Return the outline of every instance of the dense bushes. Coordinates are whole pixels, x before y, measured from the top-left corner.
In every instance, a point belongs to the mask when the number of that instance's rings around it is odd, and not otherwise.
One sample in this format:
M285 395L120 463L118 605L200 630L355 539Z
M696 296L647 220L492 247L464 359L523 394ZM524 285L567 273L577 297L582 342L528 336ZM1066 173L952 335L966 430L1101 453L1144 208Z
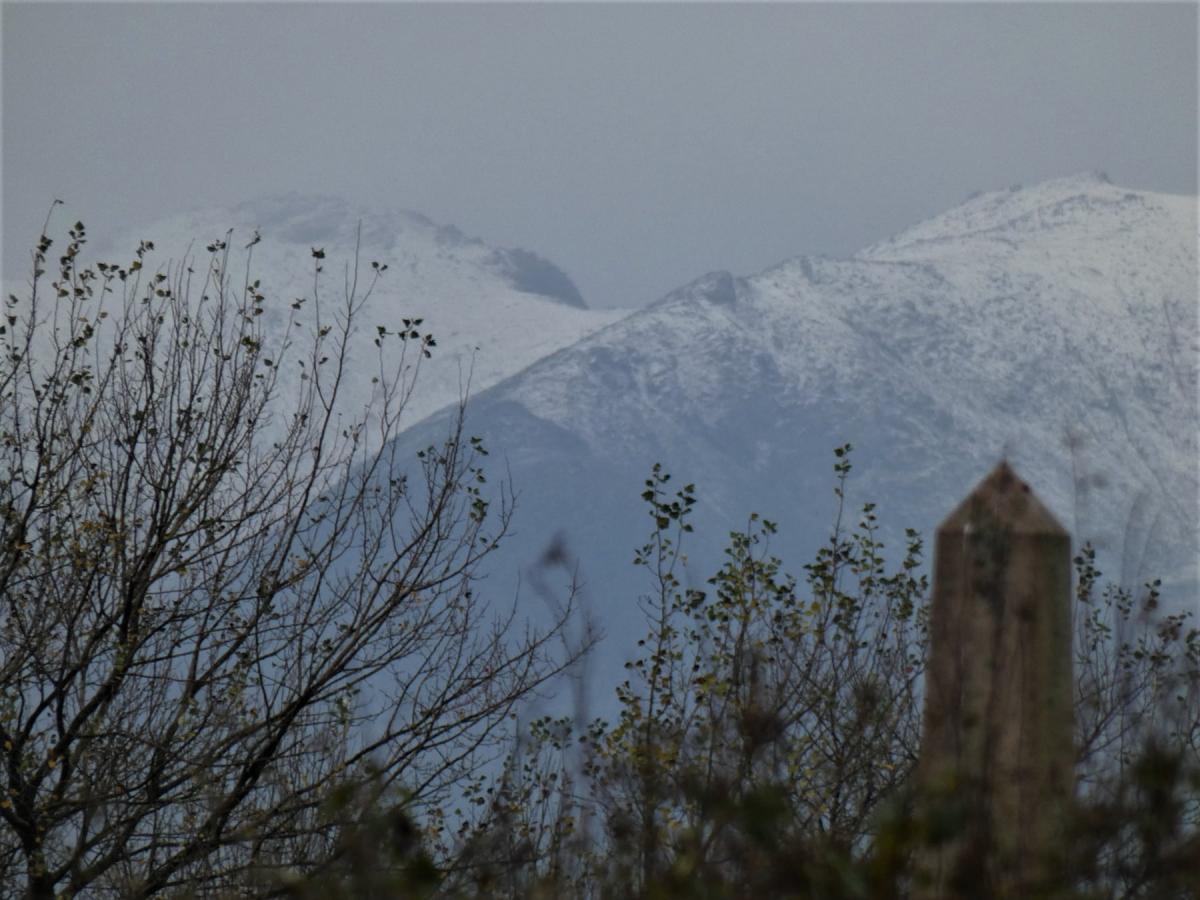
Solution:
M872 505L865 506L851 530L839 522L800 580L787 575L772 550L773 524L752 514L745 531L731 535L724 564L702 592L682 588L678 573L696 496L692 485L671 492L669 475L656 467L643 492L654 529L636 555L652 589L642 598L648 629L616 690L620 713L613 722L544 717L529 724L499 778L471 796L480 811L435 875L409 831L402 846L384 839L382 863L400 848L408 854L393 872L405 890L451 896L711 898L764 897L904 897L912 886L913 855L956 834L967 812L953 795L916 805L911 776L917 755L928 614L921 539L912 531L899 564L887 567ZM1149 584L1141 595L1101 582L1090 546L1075 557L1077 795L1064 837L1067 863L1045 897L1197 897L1200 850L1200 635L1187 614L1157 615L1157 585ZM837 450L835 491L844 504L850 447ZM986 887L976 882L968 893L985 897Z

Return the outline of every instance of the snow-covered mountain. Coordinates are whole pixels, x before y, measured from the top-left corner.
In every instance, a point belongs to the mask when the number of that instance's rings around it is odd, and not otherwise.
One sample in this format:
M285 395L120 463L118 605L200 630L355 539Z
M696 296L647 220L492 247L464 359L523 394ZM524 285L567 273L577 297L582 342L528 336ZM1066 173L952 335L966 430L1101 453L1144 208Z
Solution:
M653 526L639 495L654 462L698 487L697 530L687 551L695 587L716 569L725 537L755 510L780 523L774 548L796 573L827 534L835 511L831 450L848 441L855 445L850 504L874 501L891 550L907 525L927 535L1001 456L1007 456L1079 542L1095 542L1106 574L1131 585L1161 576L1181 603L1196 605L1200 521L1199 352L1196 198L1127 190L1093 174L981 195L846 259L796 257L749 278L711 272L638 312L587 310L567 275L530 251L496 249L414 214L359 210L339 200L288 195L164 219L97 249L101 259L125 259L141 237L156 241L150 269L227 235L236 267L245 265L243 246L259 233L247 271L266 288L266 320L283 328L294 298L312 295L312 249L325 250L324 296L337 300L361 222L360 260L390 267L363 312L348 400L356 406L369 398L375 327L421 316L440 346L424 368L400 442L413 452L444 435L448 405L458 400L472 371L468 428L482 438L519 493L514 529L492 565L488 589L503 601L518 591L534 613L547 574L535 565L552 545L576 559L593 610L612 638L601 655L605 669L624 658L644 626L635 601L647 585L630 560Z
M283 330L293 299L313 294L313 248L325 250L322 278L324 314L328 316L342 297L347 267L352 265L360 225L360 292L372 273L370 261L389 266L359 317L353 357L364 362L346 388L347 408L360 408L369 398L376 325L395 329L402 318L423 318L423 330L434 334L438 347L430 359L422 360L419 383L405 415L410 424L459 399L466 390L479 391L624 316L625 311L590 311L568 276L550 262L526 250L493 248L451 226L440 226L419 214L356 207L338 198L290 194L255 199L230 208L211 208L172 216L110 239L95 249L101 259L126 260L142 238L155 242L146 266L151 270L188 255L204 260L206 245L229 234L230 272L235 281L246 273L262 282L268 325ZM302 319L314 314L311 300L299 312ZM256 233L261 237L250 254L244 249Z
M747 279L714 272L543 360L475 398L468 427L509 464L520 498L514 536L495 570L500 593L558 537L577 559L596 613L622 649L640 623L635 603L640 582L629 561L652 527L638 495L652 464L661 460L680 482L696 482L700 500L691 559L697 579L714 572L722 539L756 510L781 523L776 548L797 572L833 523L832 448L848 441L855 445L851 503L873 500L892 540L908 525L931 535L934 527L1002 456L1007 456L1076 537L1098 543L1106 574L1133 584L1160 575L1188 602L1195 602L1198 496L1196 199L1121 189L1095 174L983 195L846 259L798 257ZM436 416L404 438L420 446L442 424Z

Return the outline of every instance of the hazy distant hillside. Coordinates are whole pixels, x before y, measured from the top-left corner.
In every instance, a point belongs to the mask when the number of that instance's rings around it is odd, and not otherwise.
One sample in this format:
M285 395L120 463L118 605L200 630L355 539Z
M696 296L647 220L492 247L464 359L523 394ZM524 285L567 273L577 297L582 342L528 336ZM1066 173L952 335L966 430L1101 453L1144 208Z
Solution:
M470 379L472 391L484 389L541 358L624 316L624 311L589 311L568 275L530 251L496 248L467 237L452 226L439 226L417 213L361 209L335 198L289 194L253 200L233 207L195 211L150 223L95 250L105 259L125 260L142 237L156 244L149 269L188 253L205 258L205 246L231 229L231 270L236 279L246 272L246 246L256 231L262 236L251 257L250 277L260 279L267 295L266 316L281 329L295 298L312 296L314 247L325 250L322 301L326 314L341 297L361 222L360 289L367 280L371 260L389 267L362 315L355 354L363 365L348 390L348 401L359 405L369 397L370 376L378 370L373 342L376 324L394 328L402 318L420 317L437 339L437 353L422 363L421 388L414 394L407 421L413 422L458 399ZM305 304L302 317L312 314L312 304Z

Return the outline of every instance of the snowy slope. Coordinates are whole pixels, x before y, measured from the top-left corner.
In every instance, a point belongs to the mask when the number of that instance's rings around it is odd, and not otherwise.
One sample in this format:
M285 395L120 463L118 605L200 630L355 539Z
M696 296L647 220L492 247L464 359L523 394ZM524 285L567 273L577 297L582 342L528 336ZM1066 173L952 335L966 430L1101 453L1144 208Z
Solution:
M1160 575L1194 603L1197 538L1197 295L1195 199L1124 190L1097 176L1076 176L1020 190L987 194L845 260L799 257L747 279L716 272L525 370L477 399L470 426L507 458L521 496L516 536L498 567L502 575L528 566L557 534L577 556L603 621L624 646L639 621L634 603L639 583L628 562L649 529L637 495L656 460L699 488L701 520L691 554L696 579L713 572L722 536L755 509L782 523L777 547L798 571L832 522L831 448L849 440L856 445L852 502L876 501L892 537L909 524L928 534L1002 455L1006 455L1076 537L1098 543L1106 573L1132 584Z
M268 324L283 331L294 298L309 298L300 313L301 320L313 316L313 248L325 250L321 288L323 308L327 316L342 297L348 268L353 265L356 235L361 222L360 287L369 280L371 260L389 266L360 317L352 356L361 362L347 388L347 407L358 408L370 398L370 378L379 368L373 341L378 324L394 330L403 318L421 318L438 343L431 359L422 361L419 382L405 416L410 425L443 406L457 402L463 391L478 392L541 358L624 316L624 311L589 311L566 273L529 251L492 248L450 226L438 226L419 214L358 208L336 198L288 194L249 201L234 207L202 210L165 218L95 249L102 259L127 259L143 237L156 243L146 268L153 269L188 255L205 261L205 246L230 231L230 271L237 283L246 273L262 281ZM256 231L262 236L249 255L244 249Z

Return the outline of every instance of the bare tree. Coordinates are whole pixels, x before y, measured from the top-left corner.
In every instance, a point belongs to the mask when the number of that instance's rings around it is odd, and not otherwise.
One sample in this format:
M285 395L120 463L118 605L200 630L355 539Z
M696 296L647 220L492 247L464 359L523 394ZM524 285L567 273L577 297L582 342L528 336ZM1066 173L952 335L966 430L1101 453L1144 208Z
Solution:
M164 890L265 889L286 871L319 872L337 859L343 833L363 810L393 804L436 830L440 818L426 815L499 753L513 709L566 665L557 641L570 608L537 630L519 624L514 608L493 612L474 590L475 569L504 533L512 509L506 493L486 485L479 442L464 435L461 407L443 442L408 460L396 449L400 418L432 339L416 321L361 323L363 305L386 267L376 264L360 286L357 260L347 271L345 293L331 309L321 296L322 251L315 250L313 294L291 304L287 329L264 328L264 307L281 303L248 277L233 286L227 241L214 241L199 272L186 262L154 274L143 268L148 242L128 265L82 264L85 230L77 222L55 267L47 235L39 241L27 296L9 298L0 338L0 881L37 898L68 894L147 896ZM351 378L372 378L376 390L370 410L345 410L338 397ZM377 360L350 359L350 337L358 327L379 335Z

